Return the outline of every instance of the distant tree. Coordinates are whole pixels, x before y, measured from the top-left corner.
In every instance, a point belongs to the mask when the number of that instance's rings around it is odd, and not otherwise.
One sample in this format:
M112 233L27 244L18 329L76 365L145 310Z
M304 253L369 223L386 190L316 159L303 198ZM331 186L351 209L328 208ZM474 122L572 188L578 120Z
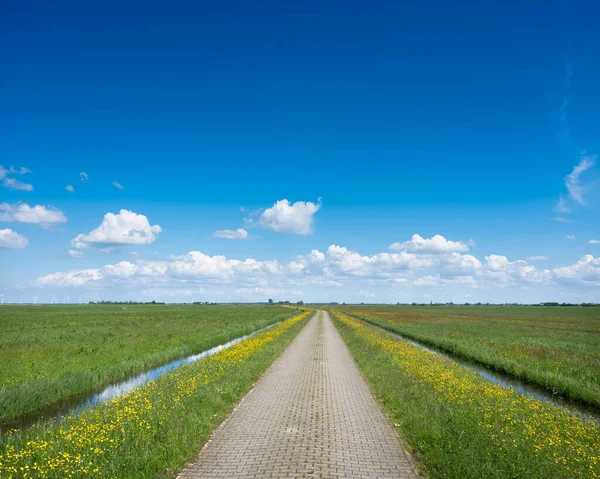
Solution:
M273 303L273 299L269 298L271 299L268 299L268 302L271 306Z

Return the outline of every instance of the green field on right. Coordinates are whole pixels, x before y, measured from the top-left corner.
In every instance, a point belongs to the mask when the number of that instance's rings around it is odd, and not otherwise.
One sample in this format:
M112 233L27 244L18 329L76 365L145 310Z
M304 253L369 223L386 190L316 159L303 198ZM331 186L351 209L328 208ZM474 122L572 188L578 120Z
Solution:
M517 306L356 306L341 308L346 312L364 319L385 329L484 365L503 373L541 387L558 396L571 399L594 408L600 408L600 307L567 306L563 307Z

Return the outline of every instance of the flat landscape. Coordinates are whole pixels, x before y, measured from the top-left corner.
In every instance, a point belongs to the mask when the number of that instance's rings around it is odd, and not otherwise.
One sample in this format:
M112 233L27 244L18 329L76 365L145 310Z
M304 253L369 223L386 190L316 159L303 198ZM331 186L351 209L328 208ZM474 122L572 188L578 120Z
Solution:
M495 307L459 306L405 307L362 306L341 309L363 318L374 324L425 344L436 346L453 354L482 364L496 370L537 385L560 397L568 397L600 409L600 307L568 307L515 306Z
M481 307L337 306L321 312L307 307L240 305L102 305L2 306L3 352L2 415L16 420L60 397L79 397L83 391L168 361L203 351L250 333L249 337L190 364L183 364L106 402L75 410L66 416L4 430L0 436L0 478L144 478L283 477L498 478L600 478L600 424L597 419L521 393L392 334L397 333L501 370L507 377L518 374L502 362L512 357L521 377L535 382L538 371L554 370L553 389L565 386L559 381L577 369L577 360L588 368L578 378L592 378L582 389L594 400L598 366L592 359L598 355L598 309L590 307ZM578 401L595 411L595 401L585 401L583 394ZM70 376L87 380L68 382Z
M154 305L84 305L16 306L0 306L0 419L0 423L40 409L49 404L84 392L175 359L200 352L257 330L293 315L297 310L278 306Z
M420 459L424 470L432 477L473 477L482 478L531 477L536 478L559 477L600 477L600 426L591 418L584 418L552 405L491 382L484 377L453 362L400 339L369 323L336 309L333 313L335 322L355 359L383 405L394 421L401 435ZM350 311L369 317L384 313L393 316L410 316L412 322L419 323L417 317L422 316L425 323L435 322L434 307L419 314L421 308L359 307ZM463 317L486 315L477 308L458 308L454 322L467 322ZM512 317L511 307L493 310L491 315L501 322L499 311ZM454 308L437 308L440 318L453 315ZM445 320L436 322L440 336L452 332L445 329ZM464 342L477 341L477 336L464 333L462 338ZM577 317L580 322L595 321L593 314L587 319L584 312ZM481 317L477 322L480 330L487 321ZM545 333L552 335L552 325ZM553 333L558 338L559 330Z

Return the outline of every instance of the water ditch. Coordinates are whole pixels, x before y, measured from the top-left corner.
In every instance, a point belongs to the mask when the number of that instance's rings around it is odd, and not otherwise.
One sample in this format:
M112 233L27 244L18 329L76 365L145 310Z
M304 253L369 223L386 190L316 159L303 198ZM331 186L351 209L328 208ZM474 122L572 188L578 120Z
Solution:
M155 380L167 373L184 365L193 363L216 354L236 344L273 327L282 321L279 321L265 327L199 353L187 356L150 369L144 372L132 375L99 388L55 402L37 411L23 415L14 419L0 423L0 433L12 429L25 429L43 420L55 420L59 421L68 416L76 414L86 409L98 406L105 402L129 393L147 383Z
M436 355L447 361L451 362L476 373L485 379L504 388L511 389L519 393L553 405L586 421L592 421L600 424L600 410L560 396L547 389L499 372L476 362L452 354L440 348L423 343L407 337L392 330L381 326L363 317L346 313L389 335Z

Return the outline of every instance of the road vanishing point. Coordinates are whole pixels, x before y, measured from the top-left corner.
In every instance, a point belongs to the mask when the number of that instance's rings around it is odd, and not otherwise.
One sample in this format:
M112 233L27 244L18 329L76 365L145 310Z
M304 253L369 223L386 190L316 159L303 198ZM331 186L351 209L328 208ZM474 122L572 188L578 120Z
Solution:
M345 344L325 311L318 311L315 315L224 422L214 433L193 464L188 465L178 477L182 479L217 478L419 478L413 462L396 431L358 370Z

